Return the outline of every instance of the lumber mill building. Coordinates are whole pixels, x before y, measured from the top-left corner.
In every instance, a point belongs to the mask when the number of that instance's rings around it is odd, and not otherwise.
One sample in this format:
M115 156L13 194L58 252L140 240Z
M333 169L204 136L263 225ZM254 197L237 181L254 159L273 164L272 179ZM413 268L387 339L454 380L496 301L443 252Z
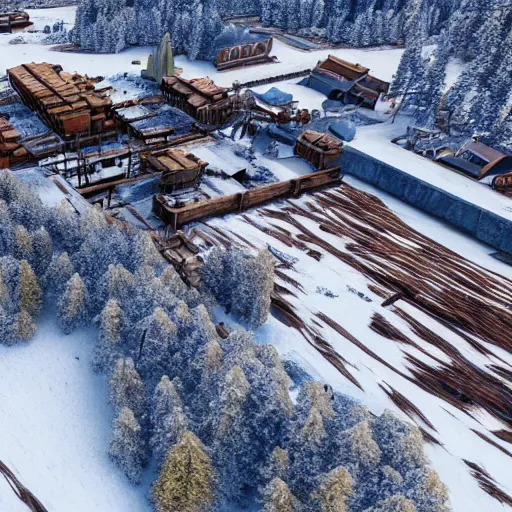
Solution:
M325 133L321 133L311 130L307 130L300 134L296 142L294 153L312 164L317 169L325 169L333 166L343 151L343 143L339 140Z
M142 155L141 162L143 171L148 173L157 172L161 172L162 174L159 184L162 193L172 193L176 191L199 186L201 178L208 164L191 153L178 149L165 149L152 152L146 155Z
M219 126L225 123L231 116L235 107L234 100L234 96L228 96L229 89L216 86L212 80L208 77L188 80L176 75L162 78L161 89L164 96L169 103L183 111L201 123L207 125Z
M381 94L387 94L389 90L390 84L374 77L369 74L370 69L358 64L353 64L330 54L327 59L319 62L310 75L305 81L304 85L323 93L330 99L374 109L378 99Z
M90 135L100 133L115 127L115 122L109 118L112 105L111 99L103 92L95 90L94 84L85 76L63 72L62 66L45 63L31 63L18 66L7 70L8 75L11 86L20 96L23 102L31 109L39 113L44 120L53 130L66 139L82 135Z

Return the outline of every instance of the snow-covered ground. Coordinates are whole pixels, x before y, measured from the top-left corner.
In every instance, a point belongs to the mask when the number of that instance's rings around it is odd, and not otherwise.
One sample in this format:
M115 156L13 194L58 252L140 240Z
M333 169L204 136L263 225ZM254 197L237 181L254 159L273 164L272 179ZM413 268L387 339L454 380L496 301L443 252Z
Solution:
M381 124L359 127L354 140L348 144L359 150L452 194L508 219L512 219L512 201L507 197L494 191L487 185L482 184L435 162L416 154L390 142L393 138L405 134L407 127L412 122L408 116L397 116L395 123L388 122Z
M0 346L0 459L16 474L19 479L43 504L51 512L121 512L132 511L143 512L151 510L145 496L147 485L136 487L130 484L124 476L110 461L107 454L113 413L108 403L108 390L105 378L94 374L91 368L90 360L95 340L94 332L82 331L66 337L50 320L43 320L35 337L28 345L12 347ZM0 487L0 511L5 512L26 512L26 506L16 498L10 488L2 483Z
M291 287L297 296L285 296L297 309L299 319L306 321L317 320L315 313L323 312L341 325L394 370L382 363L324 324L318 329L322 337L347 361L346 367L362 386L362 390L349 381L294 329L273 318L257 331L257 338L262 342L274 344L285 358L297 361L315 378L328 383L338 390L355 397L377 414L389 408L406 421L411 421L388 397L379 384L391 386L405 396L431 421L435 429L429 429L420 419L415 420L444 445L426 445L426 450L441 478L449 487L454 512L496 512L508 509L483 491L471 474L463 459L476 463L486 470L506 493L512 494L512 481L510 477L510 457L476 435L473 429L491 438L506 450L511 447L490 433L505 426L478 407L473 409L470 416L398 374L411 375L407 359L408 353L435 367L439 363L415 349L384 338L369 328L373 314L378 313L430 354L443 361L451 362L446 353L424 342L413 333L404 321L396 315L394 309L381 307L382 299L368 288L370 281L361 273L317 246L307 242L307 247L320 251L322 258L318 261L306 255L304 251L289 246L250 224L240 215L207 221L225 234L238 233L257 247L271 246L298 261L292 271L284 271L303 287L304 294ZM353 178L347 178L348 183L378 196L401 218L414 228L463 256L512 279L512 268L490 257L491 249L455 231L443 223ZM397 305L454 346L473 364L487 372L489 365L498 362L494 356L483 356L458 336L414 307L400 301ZM308 229L342 251L347 252L345 244L351 241L322 232L315 221L299 216L299 221ZM272 226L296 233L289 223L268 218L253 211L248 216L261 226ZM499 354L512 369L512 355L494 347L494 353ZM313 200L308 196L291 202L302 206ZM319 292L318 287L331 291L335 297L331 298ZM371 302L364 301L353 290L363 293ZM279 283L290 288L286 283L278 279ZM268 207L275 211L279 205ZM227 318L228 325L234 321Z

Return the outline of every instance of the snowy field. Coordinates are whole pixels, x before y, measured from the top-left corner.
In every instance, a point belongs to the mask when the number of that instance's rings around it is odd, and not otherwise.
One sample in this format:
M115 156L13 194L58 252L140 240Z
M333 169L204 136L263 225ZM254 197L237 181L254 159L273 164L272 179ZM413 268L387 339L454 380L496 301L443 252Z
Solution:
M35 338L26 346L6 347L0 345L0 436L1 440L0 458L18 477L21 482L41 501L50 512L102 512L151 511L145 496L147 485L135 488L110 461L107 454L113 413L108 401L108 387L105 378L93 373L90 362L95 336L92 331L82 331L66 337L51 321L42 321ZM26 512L27 508L14 494L1 477L0 490L0 511L5 512Z

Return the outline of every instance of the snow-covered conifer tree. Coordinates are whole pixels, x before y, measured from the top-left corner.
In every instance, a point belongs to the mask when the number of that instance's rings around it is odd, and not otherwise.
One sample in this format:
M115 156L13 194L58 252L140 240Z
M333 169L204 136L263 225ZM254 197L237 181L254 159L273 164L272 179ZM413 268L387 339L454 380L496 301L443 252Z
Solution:
M43 281L46 289L54 292L58 295L62 294L67 283L75 273L74 267L66 251L58 255L54 255L50 264L44 276Z
M316 492L320 512L329 512L333 511L340 512L349 512L348 502L353 492L353 481L349 471L345 468L341 466L334 469L321 478L321 483Z
M137 371L131 358L121 358L116 361L115 366L109 381L110 393L110 401L118 410L124 407L130 408L139 419L145 413L145 405L144 386L141 378Z
M164 370L169 363L172 353L176 351L177 347L177 328L162 308L156 308L152 315L144 321L145 326L140 343L137 362L137 366L144 376L146 374L149 376L158 374L158 370Z
M105 371L112 368L114 363L121 355L121 345L123 336L123 332L126 328L124 315L117 300L111 298L105 306L100 316L100 321L98 339L95 349L93 359L93 366L96 371Z
M63 293L58 302L58 321L59 325L66 334L70 333L74 330L87 324L89 318L88 303L88 293L85 285L79 274L75 273L66 285Z
M285 482L279 478L274 478L267 486L264 490L262 498L264 512L298 512L302 510L301 504L298 501L293 495Z
M408 499L403 496L397 495L399 496L393 496L380 501L373 507L367 509L363 512L417 512L414 502Z
M141 428L133 412L127 407L122 407L117 417L114 419L112 439L110 445L109 454L112 459L122 470L131 482L136 483L140 483L142 470L145 460L144 446Z
M32 316L36 316L39 314L42 304L42 291L38 281L37 277L29 264L26 260L21 260L19 267L19 278L17 294L18 300L18 305L19 309L24 310Z
M167 376L163 376L156 388L153 398L151 415L152 429L152 435L150 441L150 445L158 465L162 463L170 449L181 439L188 427L188 421L183 411L183 404L174 384Z
M53 253L53 245L51 237L48 232L43 226L41 228L32 233L31 241L32 243L32 256L31 263L36 275L40 278L45 274L51 262Z
M14 229L13 252L13 256L18 259L21 260L33 261L33 254L32 239L29 233L25 227L21 225L17 225Z
M214 494L214 470L211 461L203 448L199 439L192 432L186 432L179 443L170 450L167 456L158 478L152 489L152 496L157 512L167 512L171 510L178 512L200 512L205 509L213 502Z

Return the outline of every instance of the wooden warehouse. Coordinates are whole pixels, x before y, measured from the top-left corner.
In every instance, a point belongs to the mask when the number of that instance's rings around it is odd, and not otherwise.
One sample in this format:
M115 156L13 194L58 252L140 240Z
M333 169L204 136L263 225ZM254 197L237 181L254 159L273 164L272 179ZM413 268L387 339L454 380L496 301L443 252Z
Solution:
M7 70L11 86L16 91L27 106L38 113L53 130L65 138L69 138L81 135L97 134L114 127L115 122L109 119L112 103L109 97L100 91L96 91L93 83L85 76L67 73L63 71L61 66L47 63L32 63L18 66Z
M271 37L263 41L238 45L221 49L218 54L215 63L216 68L220 70L224 70L228 69L277 61L276 57L271 57L270 54L273 44L273 38Z
M0 33L11 33L16 30L25 28L31 25L30 18L28 13L23 11L16 11L10 12L0 13Z
M163 172L159 184L163 193L172 193L179 190L198 186L201 178L208 164L191 153L178 149L166 149L153 152L147 155L143 155L141 161L143 171L148 173L153 172Z
M358 64L353 64L338 58L330 54L327 59L318 63L307 80L306 85L325 94L328 98L350 104L354 104L373 109L380 95L388 93L390 85L389 83L374 77L369 74L370 69Z
M217 126L224 124L232 115L234 108L234 103L233 96L228 96L229 89L216 86L209 77L187 80L176 75L168 77L164 77L162 81L161 88L163 95L170 104L180 109L198 121L203 124Z
M309 130L300 134L295 145L294 153L312 164L316 169L325 169L333 166L338 158L341 154L343 149L343 145L341 141L327 134Z

